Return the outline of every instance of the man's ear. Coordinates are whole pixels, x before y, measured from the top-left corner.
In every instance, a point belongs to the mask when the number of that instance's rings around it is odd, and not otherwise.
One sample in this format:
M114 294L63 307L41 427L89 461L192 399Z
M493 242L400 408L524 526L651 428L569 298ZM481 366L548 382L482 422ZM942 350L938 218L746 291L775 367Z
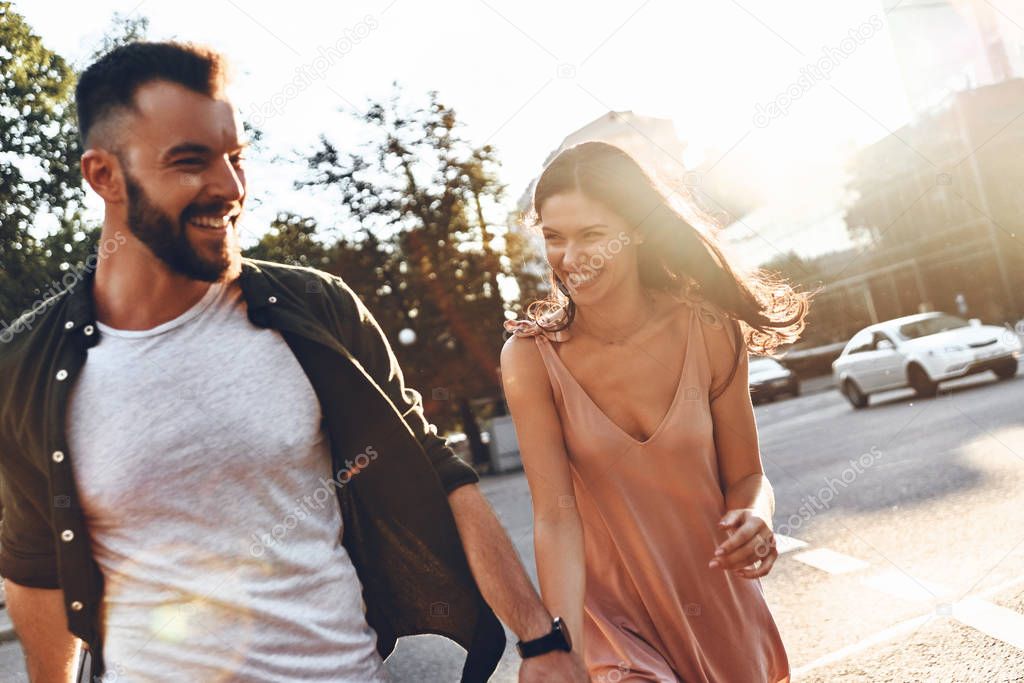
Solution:
M89 185L106 203L123 203L126 199L123 167L117 155L107 150L100 148L89 148L82 156L80 164L81 174Z

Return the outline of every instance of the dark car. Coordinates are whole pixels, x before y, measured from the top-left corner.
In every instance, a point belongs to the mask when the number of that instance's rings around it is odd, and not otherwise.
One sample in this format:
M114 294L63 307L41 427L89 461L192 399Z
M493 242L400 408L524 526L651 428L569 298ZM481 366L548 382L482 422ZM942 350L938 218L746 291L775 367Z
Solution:
M777 396L784 395L799 396L800 392L799 382L795 374L776 360L768 357L752 357L749 361L749 385L751 397L754 404L774 400Z

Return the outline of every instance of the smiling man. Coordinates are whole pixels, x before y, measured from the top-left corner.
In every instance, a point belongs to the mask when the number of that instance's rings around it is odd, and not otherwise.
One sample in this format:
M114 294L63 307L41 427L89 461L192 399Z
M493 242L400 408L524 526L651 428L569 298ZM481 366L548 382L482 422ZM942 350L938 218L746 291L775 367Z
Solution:
M85 179L105 203L101 241L117 244L84 279L47 302L46 311L0 352L0 483L5 517L0 540L0 573L33 681L67 681L80 638L91 657L90 676L124 680L379 681L387 678L382 663L400 635L443 633L469 650L462 680L486 681L503 652L504 636L496 612L527 645L521 681L584 681L579 655L547 646L558 625L543 607L507 536L477 488L475 472L455 457L423 415L420 395L406 386L392 350L369 312L340 279L318 271L242 259L237 234L246 196L243 129L225 91L225 63L218 53L177 43L134 43L111 52L84 71L76 91Z

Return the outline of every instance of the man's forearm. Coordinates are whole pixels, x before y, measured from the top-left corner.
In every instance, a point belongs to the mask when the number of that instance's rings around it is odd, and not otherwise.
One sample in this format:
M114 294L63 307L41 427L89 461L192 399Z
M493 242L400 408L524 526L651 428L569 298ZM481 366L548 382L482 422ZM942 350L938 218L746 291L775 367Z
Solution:
M472 572L483 596L499 618L522 640L530 640L544 635L551 630L552 617L545 608L505 530L498 520L493 510L476 485L466 485L458 488L448 496Z
M29 680L33 683L66 683L71 680L79 642L72 634L67 631L62 591L26 587L5 580L5 589L9 614L14 625L24 653Z

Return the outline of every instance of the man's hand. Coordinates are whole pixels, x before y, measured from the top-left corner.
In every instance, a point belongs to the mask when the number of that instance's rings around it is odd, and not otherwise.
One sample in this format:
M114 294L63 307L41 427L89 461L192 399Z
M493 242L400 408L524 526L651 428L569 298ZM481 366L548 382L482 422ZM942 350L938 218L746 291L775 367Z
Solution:
M589 683L589 678L581 656L576 652L556 651L527 659L522 661L519 672L519 683Z

